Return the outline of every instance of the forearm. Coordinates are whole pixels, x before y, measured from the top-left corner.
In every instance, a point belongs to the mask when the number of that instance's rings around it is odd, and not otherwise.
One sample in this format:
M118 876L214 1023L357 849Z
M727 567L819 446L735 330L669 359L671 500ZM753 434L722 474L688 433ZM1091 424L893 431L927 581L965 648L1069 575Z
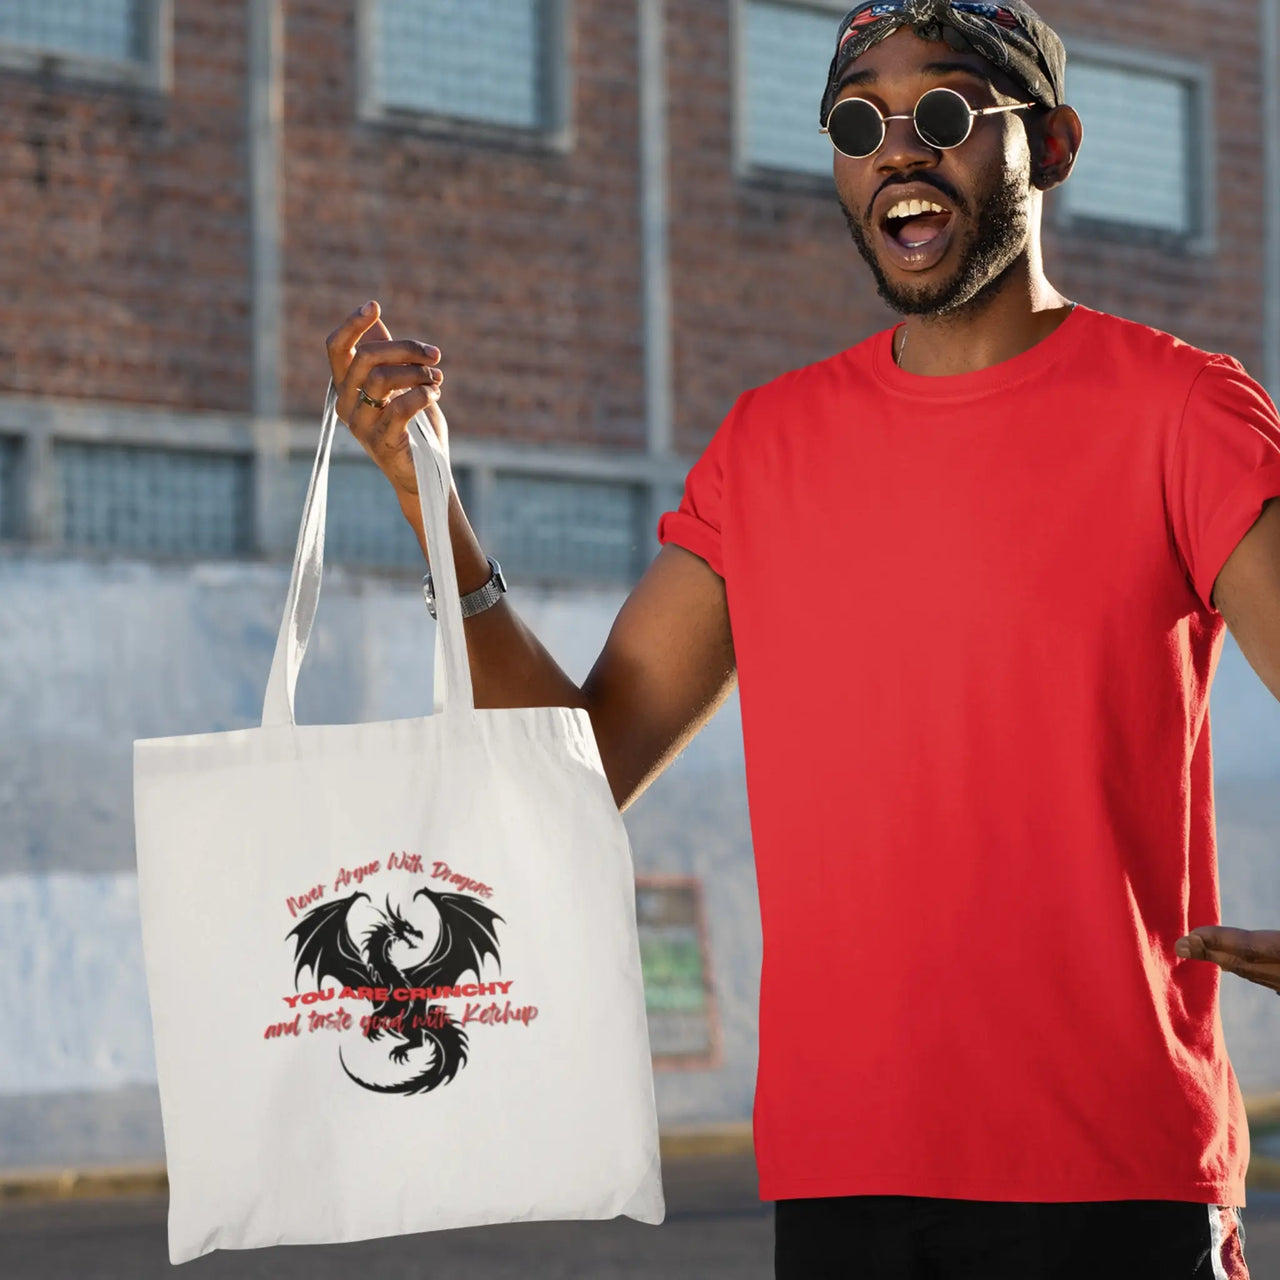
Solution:
M737 678L724 580L707 562L680 546L664 546L626 598L593 668L580 686L567 676L505 598L463 623L476 708L575 707L588 711L608 784L620 809L626 808L661 771L723 702ZM338 415L390 482L426 559L427 547L416 489L416 463L404 433L416 413L425 413L441 440L447 427L437 407L443 380L439 348L414 340L392 341L374 301L352 313L325 341L338 398ZM450 491L448 515L449 539L460 592L467 595L489 580L488 560L461 506L455 488Z
M675 757L722 704L736 683L736 665L723 580L704 560L676 545L663 548L623 603L597 661L580 688L561 669L505 598L464 623L477 708L572 706L588 711L607 781L619 810L625 810ZM465 594L484 584L491 570L454 491L449 502L449 528L460 591ZM415 496L400 505L423 547L424 540Z
M519 617L504 595L494 606L463 621L476 708L504 708L540 706L573 706L590 708L584 694ZM448 518L454 561L460 592L463 596L485 584L491 574L487 558L464 512L455 487L450 494ZM425 560L428 552L416 495L400 497L401 509L413 529Z

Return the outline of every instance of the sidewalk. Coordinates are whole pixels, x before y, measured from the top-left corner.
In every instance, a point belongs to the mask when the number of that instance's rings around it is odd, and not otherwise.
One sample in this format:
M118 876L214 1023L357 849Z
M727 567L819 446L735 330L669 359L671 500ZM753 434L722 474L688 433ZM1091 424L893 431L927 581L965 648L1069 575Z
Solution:
M0 1205L75 1199L98 1199L119 1196L167 1195L167 1177L162 1163L144 1166L77 1169L0 1170ZM665 1130L660 1140L664 1168L676 1161L750 1157L753 1149L750 1122ZM1265 1148L1256 1139L1248 1174L1248 1187L1252 1190L1280 1192L1280 1093L1245 1100L1251 1133L1266 1133Z
M522 1223L431 1233L350 1244L216 1252L194 1263L205 1280L400 1280L406 1276L428 1275L434 1280L772 1280L773 1207L758 1200L754 1163L750 1155L676 1157L663 1168L668 1217L659 1228L629 1221ZM5 1280L82 1280L86 1277L126 1277L130 1280L166 1280L174 1273L167 1256L165 1199L163 1195L13 1203L0 1209L0 1272Z
M349 1280L401 1280L408 1275L429 1275L432 1280L772 1280L773 1206L758 1201L754 1165L750 1155L676 1157L663 1169L668 1218L657 1228L627 1220L511 1224L400 1237L352 1244L216 1252L194 1263L204 1280ZM167 1259L166 1199L164 1195L19 1203L0 1207L0 1270L5 1280L76 1280L126 1277L130 1280L167 1280L174 1272ZM1255 1280L1280 1277L1280 1193L1256 1192L1244 1212L1246 1254Z

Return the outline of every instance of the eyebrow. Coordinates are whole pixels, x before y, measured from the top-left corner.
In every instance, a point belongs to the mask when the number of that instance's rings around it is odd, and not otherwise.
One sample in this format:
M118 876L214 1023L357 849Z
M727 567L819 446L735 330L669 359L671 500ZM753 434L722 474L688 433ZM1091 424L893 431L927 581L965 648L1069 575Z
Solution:
M980 69L967 63L952 61L937 61L925 65L922 69L923 73L940 75L959 73L979 79L994 87L992 79ZM876 83L879 79L878 72L870 68L853 71L840 82L839 89L850 85L864 85Z

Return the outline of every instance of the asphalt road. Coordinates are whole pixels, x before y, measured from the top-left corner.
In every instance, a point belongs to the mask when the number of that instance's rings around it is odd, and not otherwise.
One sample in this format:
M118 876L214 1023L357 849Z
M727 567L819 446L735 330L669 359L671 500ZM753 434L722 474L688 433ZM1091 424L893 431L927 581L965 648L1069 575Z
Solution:
M464 1280L744 1280L772 1280L772 1206L757 1201L755 1173L751 1159L733 1158L668 1161L663 1170L669 1216L656 1228L621 1219L608 1222L515 1224L337 1246L279 1248L239 1252L217 1252L185 1265L181 1274L196 1280ZM8 1206L0 1209L0 1276L5 1280L158 1280L174 1273L167 1259L164 1198L140 1198ZM1252 1280L1280 1280L1280 1193L1252 1192L1243 1216Z

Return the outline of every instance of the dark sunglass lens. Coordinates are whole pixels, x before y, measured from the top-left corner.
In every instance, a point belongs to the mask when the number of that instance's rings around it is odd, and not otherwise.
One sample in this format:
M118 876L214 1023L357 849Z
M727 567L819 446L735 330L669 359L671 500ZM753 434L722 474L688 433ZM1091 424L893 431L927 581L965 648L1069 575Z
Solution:
M970 112L967 102L952 90L936 89L925 93L918 102L914 116L917 129L924 141L935 148L946 149L959 145L967 136L970 126Z
M883 138L883 122L875 107L864 99L849 98L837 103L828 118L828 129L831 140L838 150L847 155L855 157L863 157L871 154L878 148Z

